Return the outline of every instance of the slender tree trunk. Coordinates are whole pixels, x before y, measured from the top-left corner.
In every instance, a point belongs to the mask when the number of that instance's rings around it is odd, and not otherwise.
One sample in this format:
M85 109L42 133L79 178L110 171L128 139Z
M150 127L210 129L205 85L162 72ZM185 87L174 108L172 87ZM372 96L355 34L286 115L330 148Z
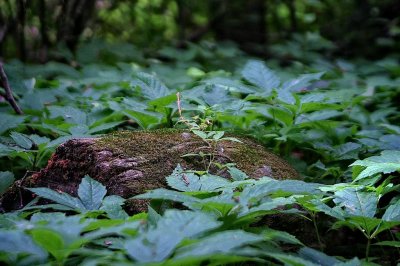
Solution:
M21 61L26 61L26 45L24 29L25 29L26 9L26 4L25 0L18 0L17 3L17 19L18 23L17 32L18 46L18 50Z
M60 17L58 20L59 25L58 26L57 40L60 42L64 42L67 46L67 47L73 51L75 50L79 40L79 38L86 26L88 22L91 18L94 10L96 1L94 0L62 0L62 12Z
M288 10L289 8L290 24L290 30L291 34L297 32L297 24L296 13L295 0L288 0L287 2Z
M40 30L42 45L40 57L40 62L45 62L47 59L47 51L50 45L50 41L47 32L47 19L46 8L46 4L45 0L40 0L39 3L39 10Z
M186 39L186 33L187 15L187 9L185 5L185 1L183 0L177 0L176 2L178 9L177 19L178 29L178 35L179 43L183 45L185 43Z

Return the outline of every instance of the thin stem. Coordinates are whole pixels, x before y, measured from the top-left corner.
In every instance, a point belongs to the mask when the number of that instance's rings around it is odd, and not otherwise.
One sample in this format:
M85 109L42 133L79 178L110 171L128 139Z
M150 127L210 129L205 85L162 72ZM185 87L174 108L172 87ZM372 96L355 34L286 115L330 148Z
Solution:
M23 112L18 105L15 100L13 96L11 88L8 81L7 76L4 70L2 61L1 63L0 61L0 79L1 81L0 86L1 84L5 91L5 95L4 96L5 98L9 103L15 111L18 114L22 115L23 113Z
M366 258L367 263L369 260L369 255L371 242L371 238L368 238L368 240L366 250L366 256L365 254Z
M324 249L319 233L319 232L316 220L316 215L313 213L311 213L311 215L313 223L317 238L321 251L325 250Z

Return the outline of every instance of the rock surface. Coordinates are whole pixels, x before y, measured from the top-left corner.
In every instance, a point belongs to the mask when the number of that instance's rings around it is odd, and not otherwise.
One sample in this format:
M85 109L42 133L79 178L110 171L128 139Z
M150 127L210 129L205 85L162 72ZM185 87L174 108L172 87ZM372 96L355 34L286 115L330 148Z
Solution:
M4 210L18 209L28 203L33 197L31 193L23 189L23 187L48 187L54 190L63 191L76 196L77 188L83 176L87 174L107 187L108 194L115 194L127 198L131 197L149 190L166 186L165 177L172 173L173 169L179 164L185 169L198 170L205 170L209 164L208 156L199 156L200 153L207 154L211 153L215 155L214 162L222 164L235 162L238 168L254 178L268 176L278 179L296 179L300 176L289 164L260 145L253 140L245 137L237 137L242 143L230 141L221 141L214 147L195 135L188 132L173 130L120 132L100 138L73 139L59 146L44 169L17 183L3 195L0 204ZM137 200L128 202L126 208L128 212L133 213L147 209L146 202ZM221 170L213 164L210 169L212 173L229 178L229 173L225 170ZM198 154L189 156L183 156L189 154Z

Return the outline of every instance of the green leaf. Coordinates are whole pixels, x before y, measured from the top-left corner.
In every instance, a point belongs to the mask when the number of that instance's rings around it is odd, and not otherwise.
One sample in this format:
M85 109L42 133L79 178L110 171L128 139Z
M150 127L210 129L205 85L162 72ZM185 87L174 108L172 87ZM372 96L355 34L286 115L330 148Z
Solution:
M269 239L277 242L281 242L289 244L298 245L304 246L302 245L304 244L300 241L294 236L284 231L275 230L270 228L268 228L264 230L263 229L262 233L265 238L269 240Z
M125 200L125 199L119 196L115 195L111 195L104 198L101 205L100 210L105 211L110 219L124 219L128 218L128 214L123 210L122 205L124 204Z
M267 252L269 251L265 252L265 255L270 257L281 262L285 265L296 266L320 266L317 264L315 264L307 260L306 260L294 255L281 252Z
M186 202L199 202L200 200L194 197L186 195L181 192L174 191L161 188L162 189L158 189L152 190L143 194L132 197L135 199L157 199L168 200L172 201L185 203Z
M184 237L189 238L211 230L216 228L223 224L222 222L216 221L214 217L207 215L202 212L197 212L185 210L177 211L179 210L167 210L160 220L159 220L156 227L166 230L176 230L178 234L182 234Z
M4 133L5 132L10 129L14 128L20 125L24 122L26 117L24 116L16 115L12 115L4 113L0 113L0 134Z
M400 221L400 200L397 200L397 202L389 206L386 210L382 218L382 220L387 221Z
M33 242L31 238L22 231L0 231L0 252L6 252L10 254L27 254L31 257L29 261L33 262L43 262L47 258L47 254L42 248L38 246Z
M371 218L375 215L377 208L378 198L374 192L361 192L359 188L354 188L351 187L336 191L334 195L334 202L339 206L344 208L349 215L367 217Z
M232 179L235 181L241 181L249 178L246 173L242 171L235 167L229 167L228 170Z
M134 259L139 262L160 262L168 258L172 253L175 248L183 239L183 235L176 234L176 230L168 230L164 231L158 230L156 231L151 231L147 234L143 234L137 238L133 240L126 241L124 246L128 255Z
M247 62L244 68L241 73L244 79L262 89L263 89L263 95L267 96L270 95L271 91L276 88L280 85L280 79L267 67L265 65L262 61L252 60Z
M34 143L27 135L20 133L16 132L12 131L14 132L11 132L10 137L14 140L16 144L22 148L27 149L25 150L30 150Z
M308 183L303 181L297 180L276 180L270 179L267 181L263 180L263 181L256 184L252 186L246 186L240 196L241 201L248 201L252 199L261 197L279 192L283 192L285 194L321 194L321 191L317 188L319 188L320 184L312 183Z
M123 123L125 121L115 121L117 122L112 122L104 123L100 125L93 127L87 131L87 133L92 134L96 133L110 129L114 128Z
M135 79L131 81L131 86L133 87L139 86L141 89L142 94L145 98L153 100L162 97L167 96L169 93L169 89L157 78L153 75L148 74L143 72L139 72L134 75Z
M50 112L50 118L54 118L61 117L67 122L72 124L85 125L87 124L87 117L86 113L79 109L74 107L68 106L62 107L64 106L51 106L47 108Z
M178 190L187 192L200 191L217 191L218 189L230 184L230 182L226 179L221 177L208 174L200 176L195 175L194 173L187 173L183 172L182 168L178 165L175 169L171 175L166 178L168 185L173 188Z
M308 74L304 74L295 79L288 81L283 83L281 90L288 91L297 91L301 90L305 88L311 84L311 81L318 80L321 78L324 73L325 72L320 72L318 73Z
M0 195L4 193L13 183L15 179L14 178L14 174L11 172L7 171L5 172L0 172Z
M204 132L199 130L192 130L192 134L193 133L203 139L207 139L208 136L207 133Z
M334 265L339 262L336 258L327 255L321 252L311 248L305 247L304 247L299 250L298 255L299 253L300 257L304 259L314 263L318 265L325 266L329 266Z
M97 210L101 207L102 201L107 192L106 188L102 184L86 175L82 180L79 186L78 191L78 195L82 203L88 211L89 210Z
M255 243L263 241L263 237L250 233L240 230L226 230L228 231L219 232L212 235L204 238L197 242L178 249L177 252L176 258L180 258L192 256L200 256L216 254L227 254L231 253L234 254L233 251L235 249L246 245Z
M388 246L393 247L400 248L400 241L382 241L380 242L375 243L372 245Z
M374 175L378 173L384 173L386 174L398 171L400 170L400 151L394 150L384 150L380 156L374 156L367 158L363 160L358 160L349 166L360 166L364 168L357 176L354 176L354 182L364 178Z
M145 129L149 128L153 125L158 123L160 120L159 114L160 116L160 114L147 111L124 110L123 113L130 118L137 122L141 128Z
M287 90L279 89L281 90L277 90L278 96L277 98L281 101L285 103L292 104L292 105L296 103L296 100L291 91Z
M82 211L86 210L85 206L82 203L78 198L73 197L68 194L64 192L59 193L48 188L26 188L30 191L34 193L40 197L50 200L51 200L62 205L64 205L71 208L75 210Z
M64 242L61 236L57 233L51 230L45 229L34 229L30 231L30 233L34 241L47 251L56 258L57 261L61 261L64 259L64 255L62 251L64 247Z

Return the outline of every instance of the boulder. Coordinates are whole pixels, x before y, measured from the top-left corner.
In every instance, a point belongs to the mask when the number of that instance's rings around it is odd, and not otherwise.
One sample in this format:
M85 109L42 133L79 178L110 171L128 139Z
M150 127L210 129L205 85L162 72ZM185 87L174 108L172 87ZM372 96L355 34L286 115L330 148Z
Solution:
M23 188L26 187L48 187L54 190L68 193L75 196L77 192L77 188L83 176L87 175L100 182L107 187L108 194L113 194L128 198L145 192L145 191L166 186L165 177L171 174L175 167L179 164L185 169L203 171L209 166L209 154L213 154L213 163L209 169L211 173L230 178L229 174L226 169L217 167L215 163L221 164L236 163L237 167L253 178L268 176L278 179L298 179L299 175L288 163L262 146L251 138L229 135L238 139L242 142L237 142L226 140L220 141L213 145L190 132L178 130L156 130L154 131L128 131L118 132L98 138L83 138L70 140L59 146L44 169L14 184L3 196L0 203L3 210L9 210L21 208L33 199L33 194ZM147 209L146 202L138 200L130 200L126 205L127 213L136 213Z

